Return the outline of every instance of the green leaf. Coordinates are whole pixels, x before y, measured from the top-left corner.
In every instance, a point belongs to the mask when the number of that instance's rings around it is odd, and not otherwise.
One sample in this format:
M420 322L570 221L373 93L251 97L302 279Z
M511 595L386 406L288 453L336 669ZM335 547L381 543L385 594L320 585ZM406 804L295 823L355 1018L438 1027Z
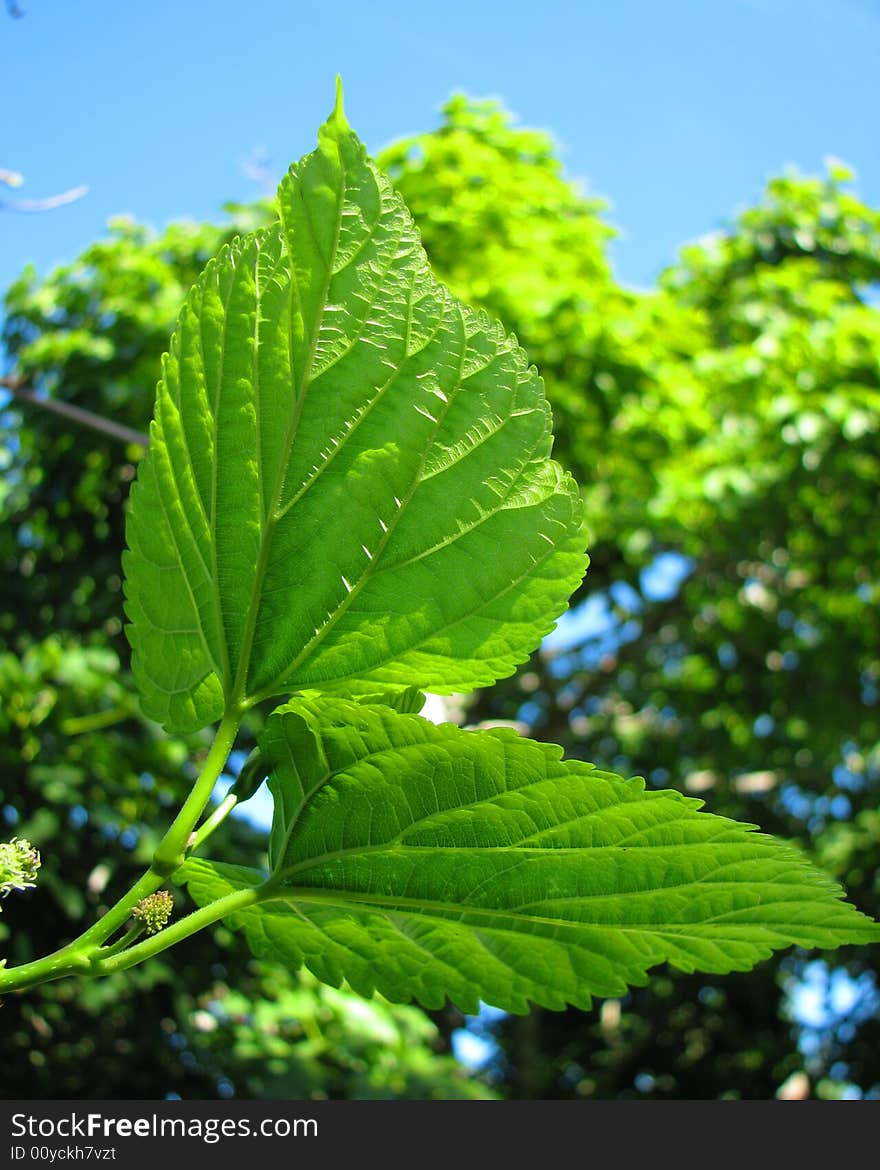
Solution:
M267 696L309 690L373 693L417 686L446 694L488 684L512 672L552 627L586 568L581 504L574 482L551 459L550 416L541 380L503 327L462 305L432 277L409 214L387 180L370 161L338 108L319 133L319 148L291 170L279 186L280 223L235 242L209 264L184 305L163 368L147 457L140 466L127 522L126 593L134 669L146 712L170 730L191 731Z
M381 705L389 707L402 714L419 714L425 704L426 696L418 687L409 687L404 690L391 692L383 692L371 694L357 694L352 696L357 702L373 705Z
M681 970L720 973L746 969L789 944L826 948L880 939L880 927L841 900L841 890L792 848L743 824L698 811L701 802L670 791L646 791L642 780L624 780L505 730L470 732L375 707L330 700L287 704L269 718L261 742L276 802L265 901L231 918L257 955L302 965L333 986L344 979L358 992L439 1007L448 996L465 1012L475 1011L480 1000L520 1013L532 1002L553 1008L589 1006L592 995L616 996L647 981L647 970L665 960ZM178 874L200 905L266 875L191 859Z

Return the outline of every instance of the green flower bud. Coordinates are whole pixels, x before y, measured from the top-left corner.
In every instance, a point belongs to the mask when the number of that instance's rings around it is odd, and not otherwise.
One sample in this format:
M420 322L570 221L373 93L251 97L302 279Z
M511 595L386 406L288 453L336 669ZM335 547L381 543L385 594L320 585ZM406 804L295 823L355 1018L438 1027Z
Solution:
M25 839L14 839L7 843L0 843L0 897L5 897L11 890L23 890L34 886L37 872L41 863L39 852Z
M135 907L132 912L134 918L144 923L148 934L154 934L160 931L167 923L171 915L174 903L172 895L167 891L163 890L143 898Z

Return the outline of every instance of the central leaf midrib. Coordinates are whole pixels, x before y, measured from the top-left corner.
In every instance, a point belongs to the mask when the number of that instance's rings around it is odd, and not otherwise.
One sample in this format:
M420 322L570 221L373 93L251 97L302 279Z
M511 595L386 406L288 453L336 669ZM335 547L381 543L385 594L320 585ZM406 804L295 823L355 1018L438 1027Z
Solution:
M217 635L224 681L224 691L231 673L231 663L220 588L218 552L216 533L217 509L217 477L219 462L218 452L219 434L218 430L220 397L222 392L229 315L228 310L236 284L237 266L233 265L227 292L223 302L223 323L218 370L217 388L213 406L211 444L212 456L211 485L210 539L212 566L212 583L214 598ZM200 313L199 335L201 346L204 353L204 338ZM220 291L219 268L218 264L218 292ZM233 255L230 247L229 256Z
M277 693L295 671L327 637L365 586L376 574L382 553L390 541L408 506L420 485L420 477L433 443L432 439L426 442L411 483L394 516L384 532L363 572L351 589L324 623L306 643L293 662L287 665L282 673L261 689L258 697L268 697ZM463 368L468 349L467 338L463 327L460 365L455 381L456 390L450 393L449 399L433 424L433 435L437 434L455 398L455 393L461 388Z
M336 445L302 483L294 495L273 516L277 524L298 504L320 477L324 474L331 463L342 453L356 431L369 416L395 382L402 376L415 353L406 355L401 362L361 410L349 427L339 439ZM433 341L440 329L443 318L439 317L427 344ZM408 306L411 312L414 281L411 281L408 291ZM371 302L370 309L375 304L384 288L380 286ZM363 334L359 333L351 348L363 340ZM325 376L329 367L324 366L320 371L319 379ZM350 422L350 415L344 425Z
M514 855L517 861L524 863L535 858L553 857L560 860L569 859L574 854L646 852L653 858L670 852L674 856L693 849L717 849L717 842L707 841L661 845L623 845L617 844L544 847L512 845L412 845L396 839L372 845L362 845L334 851L288 865L280 865L273 875L285 882L292 876L306 874L311 870L319 870L325 865L350 857L354 858L384 852L395 858L408 854L462 855L472 858L485 854L493 857L506 854ZM717 875L725 869L751 863L760 863L767 860L759 857L734 858L710 873L666 886L658 887L666 890L716 884ZM611 896L602 894L560 895L561 900ZM652 889L621 892L632 895L657 892ZM728 885L730 879L720 879L717 884ZM736 843L730 842L730 848L742 848ZM491 874L489 878L497 878L499 874Z
M362 913L373 907L386 914L413 914L465 929L481 929L475 923L460 921L466 917L482 916L490 920L503 919L512 920L509 926L494 926L490 923L483 929L494 929L510 933L520 940L524 937L517 923L567 929L574 932L586 930L622 932L632 934L667 934L720 945L725 941L738 942L742 945L758 945L755 939L717 939L701 934L697 928L704 927L717 930L720 917L704 918L698 923L626 923L582 922L536 915L517 914L516 909L502 909L414 898L399 898L378 894L372 895L293 886L282 894L274 894L261 900L264 906L274 901L314 903ZM784 920L779 927L765 923L725 924L741 931L764 929L778 933L786 927Z
M346 176L340 157L340 192L334 229L333 243L326 263L325 274L318 303L319 308L304 365L302 379L279 461L268 510L261 524L261 542L252 590L248 607L237 672L229 705L245 702L245 691L264 578L267 570L272 537L276 524L275 515L307 394L312 381L312 369L338 251L346 189ZM290 255L291 297L296 296L301 318L305 320L295 263ZM289 314L288 331L292 338L292 331ZM318 242L312 229L312 235L317 248ZM290 254L290 247L285 240L285 245Z

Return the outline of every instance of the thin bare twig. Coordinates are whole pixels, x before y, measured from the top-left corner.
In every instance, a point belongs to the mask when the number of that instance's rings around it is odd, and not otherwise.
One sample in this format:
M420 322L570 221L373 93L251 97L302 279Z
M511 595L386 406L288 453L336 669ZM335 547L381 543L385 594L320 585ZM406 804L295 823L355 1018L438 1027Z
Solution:
M62 417L79 425L98 431L126 444L134 444L147 448L149 441L148 435L69 403L54 399L39 396L17 377L0 377L0 388L8 390L17 401L25 402Z

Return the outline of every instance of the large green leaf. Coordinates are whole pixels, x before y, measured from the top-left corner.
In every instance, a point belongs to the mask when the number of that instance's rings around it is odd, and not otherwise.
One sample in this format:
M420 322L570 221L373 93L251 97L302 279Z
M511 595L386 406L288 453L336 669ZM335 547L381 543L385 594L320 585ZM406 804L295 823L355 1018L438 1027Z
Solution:
M880 938L880 927L841 900L841 890L792 848L743 824L698 811L701 802L670 791L646 791L641 780L627 780L561 757L560 749L520 738L508 730L468 732L376 706L331 700L290 703L271 715L260 743L277 806L270 846L272 874L262 888L265 900L228 920L245 931L254 953L306 967L334 986L344 979L357 991L439 1007L447 996L468 1012L483 1000L514 1012L525 1011L530 1001L552 1008L589 1005L592 995L620 995L628 985L645 984L648 969L664 960L685 971L741 971L789 944L826 948ZM259 872L192 859L178 873L200 905L266 878Z
M210 263L185 303L164 364L147 457L139 469L127 525L126 594L135 672L146 712L172 730L192 730L265 696L301 690L393 691L413 684L444 693L486 685L512 672L551 628L586 567L580 502L575 485L551 459L550 417L541 380L502 326L462 305L432 277L409 213L348 127L339 105L319 134L319 148L289 172L279 188L280 224L235 242Z

